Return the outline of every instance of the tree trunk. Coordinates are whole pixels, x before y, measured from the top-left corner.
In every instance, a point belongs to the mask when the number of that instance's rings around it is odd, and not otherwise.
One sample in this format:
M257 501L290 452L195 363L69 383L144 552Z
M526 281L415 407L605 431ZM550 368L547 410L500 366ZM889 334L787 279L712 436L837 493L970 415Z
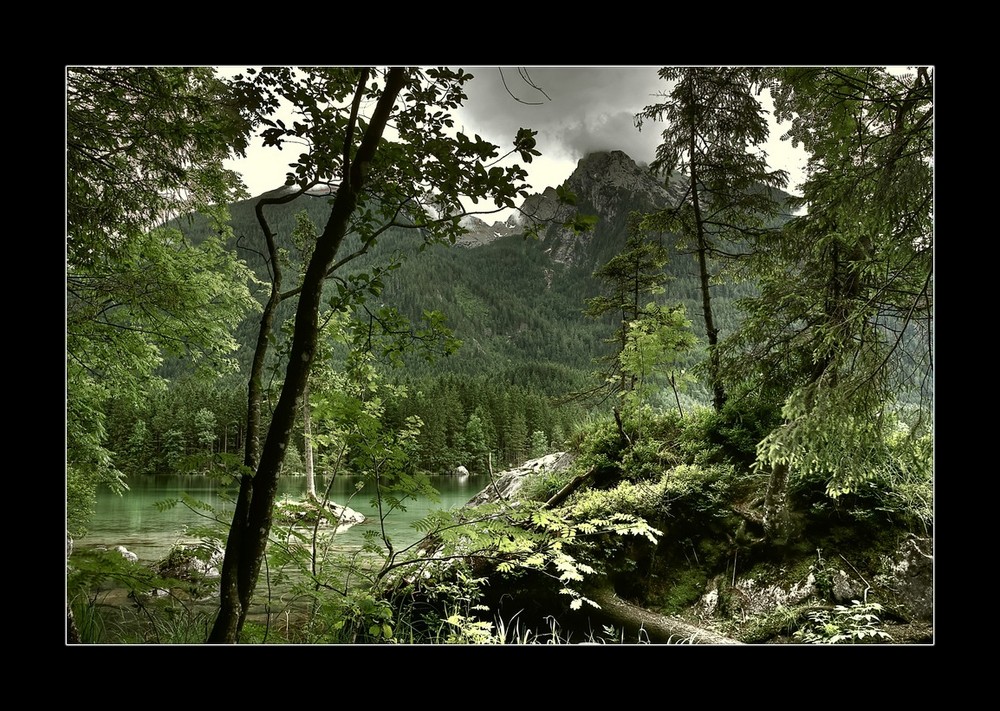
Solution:
M604 588L590 594L590 598L601 606L600 610L589 609L588 614L592 617L604 618L610 623L637 635L639 640L662 644L675 643L730 645L738 645L743 643L726 636L692 625L676 618L658 614L644 608L625 602L610 589Z
M278 199L260 199L255 207L255 212L266 241L272 272L271 292L262 312L247 388L247 412L244 442L244 466L246 471L241 475L240 488L228 537L220 577L220 610L208 641L234 642L237 638L247 611L242 604L241 565L247 532L249 504L254 495L255 477L249 473L256 469L260 442L260 418L263 387L263 370L275 313L281 301L282 272L275 239L262 210L267 205L289 202L294 196Z
M711 299L710 274L708 264L708 253L709 245L702 220L701 208L696 185L696 172L692 166L692 181L693 203L697 228L697 249L702 302L708 345L709 367L709 375L713 396L713 406L716 412L720 412L725 402L726 397L720 376L720 367L718 351L718 330L715 325Z
M690 157L690 188L695 222L702 301L708 347L710 384L713 392L713 406L716 412L720 412L726 399L720 376L720 367L718 351L718 331L715 326L711 301L710 278L707 256L709 245L705 230L705 222L701 208L698 163L697 158L697 119L692 115L688 149ZM693 78L689 77L690 104L695 106Z
M313 500L317 498L315 485L314 464L313 447L311 433L311 410L309 402L308 382L304 389L302 406L303 414L304 440L304 463L306 483L306 495L308 499Z
M788 539L790 522L787 489L788 468L786 464L777 463L772 466L764 503L763 527L767 540L774 545L783 545Z
M318 238L304 277L295 316L291 348L284 380L254 475L244 476L223 564L221 587L220 611L209 637L209 643L234 643L238 640L248 612L266 550L281 464L292 433L295 417L304 392L318 341L319 310L324 282L346 234L371 162L388 121L397 96L405 82L406 68L394 67L387 74L385 88L375 108L352 163L344 166L345 174L336 195L327 224ZM366 86L368 72L362 71L355 100L357 105Z
M544 508L548 509L559 505L569 497L569 495L578 489L594 475L594 470L588 470L586 473L578 475L568 483L548 500L544 503Z

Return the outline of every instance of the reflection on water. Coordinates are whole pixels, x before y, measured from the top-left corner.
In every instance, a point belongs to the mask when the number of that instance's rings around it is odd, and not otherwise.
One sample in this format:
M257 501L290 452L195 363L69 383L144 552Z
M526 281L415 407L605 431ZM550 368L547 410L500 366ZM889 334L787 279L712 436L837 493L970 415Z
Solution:
M181 499L184 494L219 511L226 527L230 522L238 485L224 486L209 476L138 476L128 481L130 490L119 496L104 488L98 492L96 508L87 535L74 543L76 548L123 545L145 563L159 560L177 543L194 541L188 530L210 524L209 513L180 504L162 511L156 504L169 499ZM462 506L487 484L488 476L431 476L431 483L441 493L439 502L424 498L406 502L406 511L393 511L386 519L386 530L397 550L420 539L422 535L410 525L435 510L446 510ZM355 486L364 481L360 476L338 476L332 481L330 498L365 515L369 520L337 535L337 548L346 551L361 548L365 531L378 527L377 511L371 504L373 489L369 483L359 493ZM300 498L305 492L305 477L283 477L279 482L278 498ZM317 476L317 491L322 494L329 481Z

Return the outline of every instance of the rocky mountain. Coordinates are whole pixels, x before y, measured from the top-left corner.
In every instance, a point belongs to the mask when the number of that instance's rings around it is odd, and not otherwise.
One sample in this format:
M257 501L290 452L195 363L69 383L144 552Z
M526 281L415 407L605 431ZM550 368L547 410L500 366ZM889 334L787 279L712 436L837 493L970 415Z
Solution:
M462 221L468 231L454 246L429 249L402 265L387 283L384 296L412 319L428 307L441 311L464 345L459 353L436 367L469 372L481 371L485 362L522 373L538 364L586 373L593 371L595 361L607 353L607 340L617 326L610 315L598 322L584 315L587 300L602 293L603 286L592 274L623 250L628 234L629 214L656 211L680 199L683 182L667 186L621 151L592 153L581 159L571 176L558 188L550 187L525 199L518 213L505 221L489 225L475 216ZM695 335L703 336L697 262L688 254L679 254L669 238L664 244L673 255L667 267L669 278L663 300L685 305ZM741 295L727 288L716 301L723 327L734 322L732 300ZM580 232L564 225L576 213L597 217L591 230ZM540 227L537 239L525 236L532 221ZM570 206L558 198L571 192L576 202Z
M620 233L628 213L634 211L654 211L674 202L682 196L683 186L677 183L666 186L621 150L590 153L579 161L577 167L561 187L575 195L577 203L575 207L559 201L557 188L548 187L541 193L531 195L523 201L519 212L504 222L495 222L491 227L476 217L466 218L462 223L470 232L458 241L459 246L481 246L508 235L522 233L532 221L550 224L541 232L544 250L554 262L568 265L593 263L591 252L596 244L611 242L624 245L624 235ZM599 217L594 231L578 233L562 224L577 210ZM607 249L599 248L603 254Z
M529 196L510 219L490 225L474 215L463 219L466 232L453 246L439 245L423 249L411 230L391 230L382 236L376 249L349 264L350 271L365 272L398 258L402 265L386 275L379 305L393 306L415 322L428 310L439 311L464 345L457 354L432 368L469 372L517 372L519 377L538 366L576 374L589 373L608 347L605 342L616 326L610 321L595 321L583 315L587 300L601 293L602 286L592 274L622 250L628 234L627 219L630 213L655 211L678 199L682 187L667 186L621 151L593 153L581 159L571 176L560 186ZM667 267L670 278L661 299L685 305L696 335L703 335L696 262L691 255L675 253ZM284 274L296 274L297 252L289 238L295 228L295 215L305 210L317 226L325 222L328 202L323 195L268 208L268 222L291 261ZM263 261L260 228L254 214L255 199L230 205L235 247L266 283L271 279ZM592 230L580 233L562 225L574 212L598 218ZM237 334L248 360L258 325L252 317ZM740 295L726 285L716 299L722 329L727 328L727 301ZM542 221L538 239L524 237L532 220ZM282 303L277 320L281 321L293 314L293 302ZM575 205L566 205L557 198L568 191L575 196Z
M466 233L456 241L456 246L465 247L480 247L510 235L523 232L522 222L517 215L513 215L504 222L497 221L491 226L476 216L466 216L460 222Z

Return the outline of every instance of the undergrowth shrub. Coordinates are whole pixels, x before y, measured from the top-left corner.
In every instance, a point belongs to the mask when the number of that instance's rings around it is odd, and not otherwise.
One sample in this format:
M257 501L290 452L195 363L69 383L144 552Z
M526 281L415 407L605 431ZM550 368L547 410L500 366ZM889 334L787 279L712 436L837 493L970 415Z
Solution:
M601 517L616 513L625 513L644 518L655 518L663 514L662 505L664 500L665 478L657 482L647 481L638 482L624 481L612 489L602 490L593 489L582 492L573 501L569 509L572 516L578 520L595 517Z
M850 606L838 605L832 610L818 610L808 613L807 622L794 633L794 638L799 641L814 644L866 644L892 642L892 637L881 628L882 622L879 616L883 608L878 602L864 603L858 600L853 600Z
M732 465L717 464L713 465L682 464L665 473L662 483L663 506L672 511L675 517L681 513L691 516L710 515L716 517L726 516L728 509L726 503L730 497L731 489L739 480Z

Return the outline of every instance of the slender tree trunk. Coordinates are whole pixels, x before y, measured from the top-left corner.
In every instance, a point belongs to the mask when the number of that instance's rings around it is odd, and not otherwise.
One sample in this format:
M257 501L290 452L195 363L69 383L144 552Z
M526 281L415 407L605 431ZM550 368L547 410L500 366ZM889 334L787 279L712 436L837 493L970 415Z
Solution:
M711 300L709 273L707 262L708 244L704 237L702 228L699 224L699 247L698 251L702 294L703 308L705 316L706 332L708 343L708 348L710 376L713 395L713 408L719 413L727 400L720 376L720 360L718 350L718 330L715 326Z
M220 609L209 642L236 642L246 613L241 601L243 597L240 582L240 564L247 534L249 504L254 495L255 477L252 473L257 467L264 364L275 313L281 300L282 273L275 240L263 212L264 205L289 201L290 197L279 201L265 199L258 201L255 211L267 244L272 272L272 282L269 297L262 311L255 349L248 381L246 426L244 441L244 467L233 518L226 544L225 553L220 574Z
M705 229L700 200L700 193L697 152L697 117L691 117L688 151L690 158L690 187L695 221L702 301L708 347L710 384L713 392L713 406L717 413L722 410L726 398L720 376L720 366L718 350L718 331L715 325L711 299L708 259L709 244ZM689 78L690 95L689 104L695 105L693 78Z
M224 562L219 615L208 639L210 643L237 643L248 612L266 549L281 464L292 433L296 413L304 392L318 341L319 311L324 281L346 234L371 162L388 121L397 96L405 82L405 68L395 67L388 71L385 85L350 168L345 164L345 175L336 194L327 224L317 240L304 277L294 321L292 344L284 380L254 475L244 477ZM355 100L356 107L367 82L367 71L362 71Z
M786 464L776 463L772 467L765 496L763 523L765 536L770 543L780 546L787 542L790 528L787 489L788 468Z
M683 418L684 414L682 408L676 383L675 375L672 372L669 376L669 381L671 385L672 390L675 397L675 401L678 408L679 415Z
M311 432L311 409L309 403L309 396L308 383L307 381L303 394L303 402L302 406L303 414L304 440L304 463L306 483L306 495L308 499L313 500L317 498L315 484L313 446Z
M709 374L713 396L713 406L717 413L722 410L726 398L720 375L720 365L718 351L718 330L715 325L711 298L710 277L708 262L709 243L705 232L697 186L697 170L692 166L691 175L693 202L697 233L697 250L703 310L708 344L709 366Z

